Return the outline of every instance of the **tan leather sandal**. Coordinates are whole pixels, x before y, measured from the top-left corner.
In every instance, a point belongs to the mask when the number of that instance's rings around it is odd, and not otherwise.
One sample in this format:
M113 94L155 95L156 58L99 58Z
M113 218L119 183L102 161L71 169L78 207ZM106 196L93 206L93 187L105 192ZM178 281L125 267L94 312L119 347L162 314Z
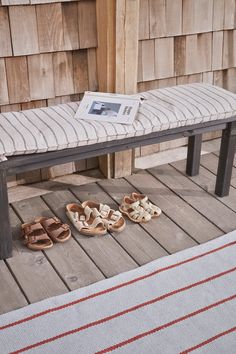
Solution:
M96 215L99 215L102 219L106 228L110 231L115 232L121 232L125 229L126 224L125 220L121 213L121 212L111 209L108 205L100 203L90 200L89 200L82 203L82 207L85 208L88 206L95 214L98 210L99 214Z
M64 224L56 217L41 217L34 220L37 222L41 224L46 231L49 237L54 241L60 243L66 242L71 236L71 231L68 224Z
M131 220L134 222L138 223L147 222L150 220L151 220L151 215L146 211L144 209L140 204L139 201L133 202L135 201L128 196L124 196L123 200L120 206L119 205L119 210Z
M134 192L131 194L131 198L135 201L139 201L140 205L141 206L143 207L145 211L146 211L150 214L152 218L158 217L160 216L162 212L160 208L157 206L153 204L149 201L147 196L143 194L139 194L139 193Z
M23 241L26 246L30 249L35 251L47 249L51 248L53 246L53 242L52 241L47 234L45 230L41 224L37 222L34 222L30 223L26 223L21 225Z
M107 233L107 230L105 226L103 221L99 215L99 213L93 210L87 206L84 208L80 205L73 203L72 204L68 204L66 207L66 213L68 217L72 223L79 232L84 235L89 236L103 235Z

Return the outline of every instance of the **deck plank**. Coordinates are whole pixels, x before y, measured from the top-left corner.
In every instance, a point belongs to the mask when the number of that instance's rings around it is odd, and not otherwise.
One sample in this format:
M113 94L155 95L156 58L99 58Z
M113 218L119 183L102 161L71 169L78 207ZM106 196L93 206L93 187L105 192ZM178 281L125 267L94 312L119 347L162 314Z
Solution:
M106 277L110 277L118 274L122 272L136 268L138 265L125 251L113 238L110 234L108 234L101 236L89 237L81 235L75 228L71 225L72 232L77 241L93 261L103 273ZM59 218L65 222L68 222L67 216L65 214L65 208L66 204L71 203L78 203L78 200L70 191L66 190L64 191L58 191L51 194L49 200L48 195L44 196L47 203L53 211Z
M0 297L0 314L6 313L13 310L27 305L28 304L27 300L21 291L19 287L11 273L4 262L5 261L0 261L0 282L1 286Z
M186 248L197 244L177 225L164 214L162 214L160 218L154 219L147 223L140 224L142 228L150 233L155 240L170 253L173 253ZM124 195L128 195L136 189L123 179L118 180L105 180L98 183L120 204ZM138 177L140 182L142 186L146 185L142 175Z
M224 233L192 207L153 176L145 171L139 171L138 173L126 179L142 193L150 196L150 199L153 203L158 205L162 208L166 215L185 231L185 232L199 243L202 243L210 240L223 234ZM188 241L190 244L190 237L188 237Z
M114 238L139 265L145 264L153 260L167 255L167 252L148 234L137 224L133 223L129 220L126 219L127 227L120 233L112 233ZM87 185L76 187L71 188L72 192L82 201L89 200L87 199L94 200L100 203L107 204L112 208L116 210L118 209L118 206L110 196L106 193L96 184L91 184Z
M49 261L63 280L60 282L58 278L55 282L61 284L65 283L70 290L93 283L104 278L102 274L93 263L73 238L72 237L69 241L63 244L59 243L54 245L51 249L45 250L45 254ZM53 212L48 207L44 201L39 197L35 197L23 201L14 203L14 207L25 222L33 221L36 216L54 216ZM67 289L64 285L62 289Z
M218 157L214 154L210 154L201 157L201 165L216 175L217 174L218 162ZM236 188L236 167L233 167L232 171L231 186L235 188Z
M213 223L224 232L230 232L236 228L236 214L218 200L205 191L185 176L184 176L173 167L169 165L165 165L158 167L150 169L150 173L163 183L170 189L198 211L201 215L205 216ZM199 220L195 220L196 224Z
M231 188L230 193L228 196L223 197L219 197L214 193L215 187L216 177L214 173L202 166L200 166L199 174L196 176L190 177L192 176L187 176L188 178L205 190L220 201L221 202L236 212L236 190L235 188ZM185 169L185 162L183 161L180 161L170 164L177 169L179 171L186 176Z
M32 251L24 246L19 238L21 221L11 209L10 216L14 239L13 257L8 259L7 262L12 272L14 273L15 277L26 295L30 303L36 302L46 298L64 293L69 291L58 276L53 268L45 256L41 251L36 252Z
M213 194L218 162L217 153L202 156L200 174L194 177L189 177L184 174L185 160L148 170L152 173L140 171L126 179L105 180L98 176L92 174L90 180L85 177L76 175L63 177L52 182L46 182L25 187L17 194L15 189L10 189L13 210L10 206L10 216L13 233L13 257L0 262L0 280L1 284L0 301L0 313L7 312L34 302L72 290L132 269L169 253L173 253L206 241L236 228L236 167L233 171L232 186L228 197L219 198ZM70 202L77 202L89 199L93 199L107 204L116 209L124 194L137 190L149 195L151 201L160 206L163 211L162 216L145 224L134 224L128 220L126 229L121 234L110 234L100 237L85 237L72 227L74 237L64 244L57 244L50 250L43 252L34 252L25 247L19 237L21 222L30 220L39 215L56 215L68 224L65 212L65 205ZM33 194L34 198L18 201Z

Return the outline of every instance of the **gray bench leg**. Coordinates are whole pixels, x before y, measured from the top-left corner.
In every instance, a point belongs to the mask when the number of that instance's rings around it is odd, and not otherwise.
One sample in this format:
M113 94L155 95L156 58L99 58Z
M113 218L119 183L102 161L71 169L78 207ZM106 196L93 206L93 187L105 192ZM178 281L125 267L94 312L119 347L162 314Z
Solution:
M6 177L6 173L4 170L0 170L0 259L5 259L11 257L12 253L12 236L10 224L9 212L8 197L7 184Z
M221 196L219 197L227 196L229 193L231 177L232 173L233 163L236 145L236 122L226 124L227 128L223 130L222 135L220 153L218 167L216 183L215 191L216 195Z
M188 149L187 160L186 171L187 175L192 176L194 176L198 174L199 172L200 160L201 150L202 138L202 134L196 134L198 135L191 136L189 137L188 142Z

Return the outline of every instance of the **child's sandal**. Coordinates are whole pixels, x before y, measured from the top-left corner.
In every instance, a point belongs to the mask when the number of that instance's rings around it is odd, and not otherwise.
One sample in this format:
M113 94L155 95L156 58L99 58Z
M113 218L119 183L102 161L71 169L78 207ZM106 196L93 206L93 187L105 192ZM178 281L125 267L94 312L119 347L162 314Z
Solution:
M97 215L95 214L93 210L88 207L83 208L83 207L77 204L74 203L66 205L66 209L67 209L66 213L68 217L74 226L80 233L84 235L89 236L103 235L107 233L107 230L104 224L102 219Z
M109 231L115 232L119 232L123 231L126 225L125 220L122 215L118 210L116 211L110 208L108 205L100 203L90 200L89 200L82 203L82 207L88 207L90 208L95 212L96 209L99 213L98 215L103 219L104 224Z
M157 206L151 203L148 199L148 197L142 194L137 193L133 192L131 195L131 197L134 201L138 201L145 211L149 213L150 214L152 218L158 217L160 216L162 212L160 208Z
M43 227L46 231L48 235L54 242L63 243L67 241L71 236L71 231L68 224L64 224L56 217L41 217L36 219L35 218L35 222L39 222Z
M47 234L45 230L41 224L37 222L34 222L30 223L26 223L21 225L23 241L26 246L30 249L35 251L48 249L52 247L53 246L53 242L52 241Z
M137 223L148 222L150 219L151 221L151 215L146 211L144 209L141 205L140 207L139 201L136 202L128 196L125 196L123 199L122 203L119 207L120 212L125 215L132 221Z

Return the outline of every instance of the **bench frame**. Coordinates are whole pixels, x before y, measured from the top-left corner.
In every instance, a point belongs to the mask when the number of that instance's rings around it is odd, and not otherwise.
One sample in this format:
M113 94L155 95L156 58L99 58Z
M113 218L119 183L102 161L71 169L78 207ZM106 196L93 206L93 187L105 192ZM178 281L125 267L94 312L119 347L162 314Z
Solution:
M201 150L202 134L211 131L222 130L222 135L220 152L215 192L218 196L222 197L229 194L231 176L236 145L236 116L226 119L198 124L152 133L145 135L128 138L72 148L43 153L31 154L9 157L8 160L0 163L0 259L5 259L11 257L12 253L12 235L10 223L7 184L7 176L12 175L45 167L50 167L56 165L102 155L107 154L142 146L149 145L172 140L184 137L188 137L188 149L186 173L191 176L197 175L199 171Z

